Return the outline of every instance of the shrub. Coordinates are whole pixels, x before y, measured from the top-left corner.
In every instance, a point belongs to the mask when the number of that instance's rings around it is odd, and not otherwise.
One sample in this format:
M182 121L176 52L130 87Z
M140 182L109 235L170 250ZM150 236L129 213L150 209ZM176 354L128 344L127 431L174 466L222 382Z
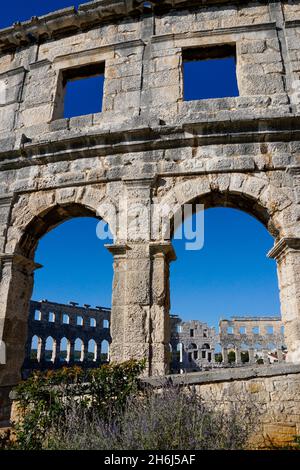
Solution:
M125 405L127 397L136 391L138 378L145 366L145 362L132 360L119 364L112 363L96 369L84 370L77 366L44 373L36 372L27 380L21 383L16 389L16 395L20 418L19 422L15 424L16 432L16 446L25 449L41 449L49 428L56 422L60 422L63 427L62 417L68 417L71 411L89 418L96 411L98 416L105 420L108 416L113 416L121 412Z
M214 402L208 407L198 395L193 391L170 385L159 392L155 391L149 391L129 397L123 412L118 416L111 416L105 421L96 412L87 417L84 410L73 409L68 411L62 420L54 424L49 433L45 448L51 449L112 450L184 450L207 449L240 449L245 447L248 438L254 427L253 409L250 404L241 403L238 407L226 411L222 409L216 410Z

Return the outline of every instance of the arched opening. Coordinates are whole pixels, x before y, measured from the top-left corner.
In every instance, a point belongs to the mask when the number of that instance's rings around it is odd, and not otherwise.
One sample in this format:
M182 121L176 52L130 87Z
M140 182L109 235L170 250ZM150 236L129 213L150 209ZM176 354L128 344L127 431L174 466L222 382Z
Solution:
M236 348L234 344L228 344L227 347L227 359L229 364L233 364L236 363L237 358L236 355Z
M222 364L223 360L222 349L222 347L220 343L216 343L215 345L214 354L214 361L217 366Z
M70 360L70 341L65 337L63 337L60 342L60 347L59 360L62 362L69 362Z
M102 363L104 362L108 362L109 360L109 342L107 340L103 340L101 343L101 347L100 348L101 354L100 358Z
M88 361L96 362L97 360L97 345L94 339L90 339L88 343Z
M31 344L30 359L32 361L40 362L41 358L41 351L42 343L42 339L36 335L35 334L32 338Z
M45 361L54 363L56 356L56 342L53 337L49 336L50 337L47 337L45 344Z
M250 349L248 345L244 343L242 343L240 347L241 360L242 364L245 364L250 362L250 356L249 349Z
M237 194L224 194L216 192L205 196L200 200L193 200L187 216L183 206L181 216L176 215L172 223L172 242L177 258L170 266L171 314L174 310L183 321L199 321L207 323L209 328L213 327L218 335L220 318L230 320L235 317L251 317L280 315L280 306L276 262L266 256L274 244L274 239L278 234L267 211L255 201ZM209 362L215 367L228 363L240 365L250 362L249 349L241 350L235 347L243 336L244 342L252 332L244 327L238 328L233 321L228 327L227 339L235 342L226 352L226 344L221 341L220 350L216 352L217 336L213 336L206 345L211 349ZM203 243L199 249L193 249L192 244L197 244L198 231L202 231ZM204 220L197 219L197 203L205 204L200 210ZM209 354L201 347L202 360L206 360ZM225 351L228 361L223 357Z
M74 362L83 362L84 360L84 344L82 340L83 339L78 338L75 340L74 347Z
M27 328L33 335L38 330L43 312L47 337L55 337L57 332L59 336L59 328L63 326L63 335L68 338L77 333L77 328L83 330L89 326L96 327L96 319L87 319L85 304L91 304L93 309L98 305L104 305L110 308L113 270L113 258L104 245L111 242L112 236L108 229L106 239L100 239L98 227L100 218L96 217L95 211L82 204L72 203L56 205L43 211L28 224L16 248L16 273L13 282L23 288L17 291L16 307L19 312L24 326L19 330L24 331L24 338L19 336L21 341L26 342L25 332ZM70 345L68 344L68 354L63 346L62 355L57 344L58 356L54 367L61 367L65 361L65 356L70 356ZM51 346L48 341L49 350L45 350L45 360L49 365L55 362L55 355L56 345ZM20 352L11 354L18 354L20 362L22 357L22 349L27 350L23 369L27 367L28 352L30 355L30 343L28 338L26 349L20 342ZM37 308L31 319L27 317L31 298L41 309ZM14 360L15 383L22 368L18 370ZM76 320L76 308L79 312ZM27 321L33 320L30 324L26 325ZM8 358L12 357L8 350Z
M256 363L259 364L264 364L263 349L262 344L257 342L257 343L254 344L254 358Z

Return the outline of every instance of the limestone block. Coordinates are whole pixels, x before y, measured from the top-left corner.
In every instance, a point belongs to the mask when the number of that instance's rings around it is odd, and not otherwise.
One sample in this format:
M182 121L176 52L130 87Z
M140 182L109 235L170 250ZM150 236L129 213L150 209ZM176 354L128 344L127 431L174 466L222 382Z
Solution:
M18 103L8 105L4 106L0 106L0 132L5 132L12 131L14 127L15 117L18 107Z
M32 126L37 125L42 122L47 123L51 121L52 115L52 107L50 103L46 103L48 104L43 104L39 106L30 107L28 108L24 108L19 112L17 120L17 127L20 128L28 127Z
M0 74L0 106L9 105L7 104L15 103L20 101L23 87L23 83L25 75L25 68L21 67L10 71L4 74Z
M133 304L147 305L149 301L149 294L150 296L149 287L149 281L150 281L149 277L150 273L143 271L139 272L133 271L127 273L126 284L126 293L127 301Z

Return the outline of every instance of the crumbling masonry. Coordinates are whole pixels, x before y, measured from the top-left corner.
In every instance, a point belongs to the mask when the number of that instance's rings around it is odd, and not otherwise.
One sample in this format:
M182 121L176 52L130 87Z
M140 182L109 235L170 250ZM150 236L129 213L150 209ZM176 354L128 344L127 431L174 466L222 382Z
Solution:
M59 223L76 216L96 216L109 222L115 241L108 247L113 257L114 268L111 326L111 359L120 361L132 357L148 359L146 374L163 374L167 371L170 330L169 307L169 263L176 258L163 223L151 234L146 215L139 224L143 231L138 238L136 232L115 224L108 207L119 210L121 201L129 219L136 220L137 212L153 203L160 207L168 207L171 221L175 212L186 203L202 202L206 207L223 206L239 208L258 218L274 238L274 246L268 254L277 261L282 314L289 363L300 362L300 226L299 222L300 178L299 166L300 104L299 84L300 62L300 5L298 0L252 2L225 0L215 1L163 0L144 3L137 0L101 0L84 4L79 9L69 8L0 31L0 250L1 269L0 290L0 344L1 352L0 379L2 407L8 389L19 381L27 334L27 315L36 264L34 254L39 239ZM235 49L239 96L186 102L183 98L183 56L191 49L209 54L217 47ZM105 77L102 113L63 120L63 93L66 79L93 71L91 65L101 64Z

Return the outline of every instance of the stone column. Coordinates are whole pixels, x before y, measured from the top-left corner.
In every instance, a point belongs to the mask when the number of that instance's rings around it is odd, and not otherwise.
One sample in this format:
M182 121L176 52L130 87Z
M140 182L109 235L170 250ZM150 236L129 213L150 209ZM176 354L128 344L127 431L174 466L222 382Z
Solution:
M263 349L262 353L262 357L265 365L268 365L269 364L268 355L268 351L265 349Z
M28 328L27 329L28 319L29 305L33 284L33 271L41 266L26 258L18 254L0 254L0 341L5 344L6 354L6 363L0 365L0 385L13 386L20 380L21 376L20 372L24 360L26 343Z
M177 259L172 244L168 242L163 243L157 242L150 243L151 267L151 291L150 338L150 352L151 356L150 375L162 375L169 372L169 365L168 360L171 329L169 312L170 308L169 270L169 263Z
M252 364L254 364L255 363L254 350L253 348L249 348L248 352L249 356L249 365Z
M240 365L242 364L241 357L241 351L239 347L236 347L235 350L235 363L236 365Z
M40 361L38 362L43 363L45 362L45 350L46 342L46 338L43 338L42 336L41 340L40 357Z
M112 343L110 349L110 357L112 361L124 361L131 358L140 359L147 358L146 375L153 375L164 374L168 369L168 356L170 336L169 311L169 262L175 258L172 246L169 242L163 243L150 242L146 243L131 243L125 244L106 245L108 249L114 256L114 272L111 319L111 329Z
M89 363L88 358L89 353L88 348L89 341L84 341L83 346L84 350L83 355L83 363L84 361L87 365Z
M110 325L110 332L112 337L112 341L110 349L110 357L113 362L121 362L125 360L126 356L124 348L125 344L125 320L127 312L126 307L127 298L126 293L126 283L127 261L127 250L129 247L125 244L117 244L113 245L106 245L107 248L113 256L113 263L114 269L112 291L112 303ZM100 342L98 355L101 359L101 349L102 341Z
M55 348L54 359L53 363L58 367L61 365L60 356L60 350L61 342L61 338L54 338L54 345L53 347Z
M222 349L222 363L224 364L228 364L228 348L224 347Z
M75 339L70 339L69 344L69 358L68 363L73 364L74 364L75 360L74 361L75 345Z
M287 358L287 362L300 363L300 238L282 238L267 255L277 261L277 268L280 294L282 321L283 321L285 334L285 340L288 351Z
M281 348L279 348L278 347L277 352L278 363L282 363L283 361L283 353Z

